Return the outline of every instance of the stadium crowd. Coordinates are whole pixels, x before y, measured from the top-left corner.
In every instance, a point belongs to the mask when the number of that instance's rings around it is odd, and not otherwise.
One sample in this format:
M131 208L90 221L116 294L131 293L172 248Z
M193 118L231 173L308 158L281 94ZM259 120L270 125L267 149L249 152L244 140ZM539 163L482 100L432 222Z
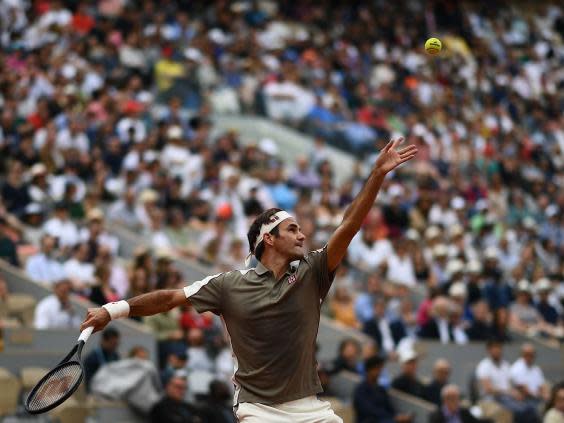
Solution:
M95 2L51 0L25 1L6 0L0 4L0 143L1 157L0 255L36 281L54 286L54 294L38 304L35 323L38 328L78 326L68 299L71 292L99 304L187 283L174 265L174 257L196 260L224 271L243 267L248 245L245 233L252 218L269 207L281 207L296 214L311 250L322 246L341 218L383 144L394 134L402 134L420 150L414 164L402 168L385 182L376 203L337 274L323 311L345 326L363 331L374 340L376 350L404 365L415 360L408 341L419 338L461 344L471 341L511 340L513 331L559 343L564 337L564 70L564 14L561 7L548 4L529 10L503 3L504 9L449 1L341 2L240 1L197 2L110 0ZM166 376L163 383L178 382L167 368L187 367L228 381L232 365L220 324L214 315L199 315L189 308L145 319L159 340L159 366ZM278 157L282 145L267 137L245 145L236 130L221 132L213 125L222 113L256 113L307 132L315 138L309 156L296 157L295 163L285 163ZM509 382L495 389L485 381L482 398L499 388L509 399L501 404L523 419L536 418L524 398L548 399L548 392L512 395ZM384 364L380 357L366 361L353 345L350 359L339 356L330 372L348 368L377 381ZM331 145L358 157L353 177L339 185L326 149ZM120 240L111 232L112 224L143 235L149 248L139 248L130 261L120 255ZM430 33L442 36L445 53L436 59L425 56L421 46ZM432 402L458 395L445 381L433 392ZM477 373L481 382L492 377L492 369L480 364ZM488 354L500 346L488 343Z

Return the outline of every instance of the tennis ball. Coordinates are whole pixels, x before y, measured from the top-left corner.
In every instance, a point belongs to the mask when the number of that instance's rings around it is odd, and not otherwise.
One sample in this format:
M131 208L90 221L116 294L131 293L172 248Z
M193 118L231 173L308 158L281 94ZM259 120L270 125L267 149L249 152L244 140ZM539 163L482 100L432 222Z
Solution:
M431 55L435 55L439 53L440 52L442 48L442 44L440 40L436 38L430 38L426 41L425 45L425 49L427 53Z

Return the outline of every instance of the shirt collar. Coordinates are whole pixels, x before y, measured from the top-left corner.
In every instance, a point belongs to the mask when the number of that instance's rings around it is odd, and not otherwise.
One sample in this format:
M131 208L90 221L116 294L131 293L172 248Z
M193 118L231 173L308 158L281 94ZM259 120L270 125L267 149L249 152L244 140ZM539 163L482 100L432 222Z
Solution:
M256 271L257 275L261 276L271 271L269 270L271 269L266 268L259 260L255 268L255 273ZM296 271L300 261L296 261L291 263L285 273L288 274L292 274Z

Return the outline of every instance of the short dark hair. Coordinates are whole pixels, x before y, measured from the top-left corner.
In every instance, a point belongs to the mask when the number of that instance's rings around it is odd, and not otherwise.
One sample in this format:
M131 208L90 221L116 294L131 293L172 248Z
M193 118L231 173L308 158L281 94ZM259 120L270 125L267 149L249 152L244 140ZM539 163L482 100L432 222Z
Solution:
M258 260L260 260L264 251L264 245L262 242L254 251L254 246L259 235L262 225L270 222L271 217L278 212L283 210L278 208L270 208L262 213L254 220L249 229L247 236L249 244L250 252L255 255ZM279 228L277 225L270 233L277 237L279 234Z
M369 371L373 368L379 367L378 368L383 366L385 362L386 361L384 357L380 355L372 355L366 359L364 363L365 369L365 371Z
M108 340L110 339L119 337L120 335L119 331L113 327L107 327L102 333L102 339L104 340Z

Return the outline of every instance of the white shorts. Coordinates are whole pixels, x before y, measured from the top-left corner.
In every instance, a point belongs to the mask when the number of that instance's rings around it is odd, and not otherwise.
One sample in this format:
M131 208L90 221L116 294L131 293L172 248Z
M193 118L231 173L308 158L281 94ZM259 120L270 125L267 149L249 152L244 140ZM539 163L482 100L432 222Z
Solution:
M343 420L335 414L328 402L319 400L316 396L310 396L301 399L273 405L246 402L238 404L236 408L236 414L237 418L240 423L338 423L343 423Z

